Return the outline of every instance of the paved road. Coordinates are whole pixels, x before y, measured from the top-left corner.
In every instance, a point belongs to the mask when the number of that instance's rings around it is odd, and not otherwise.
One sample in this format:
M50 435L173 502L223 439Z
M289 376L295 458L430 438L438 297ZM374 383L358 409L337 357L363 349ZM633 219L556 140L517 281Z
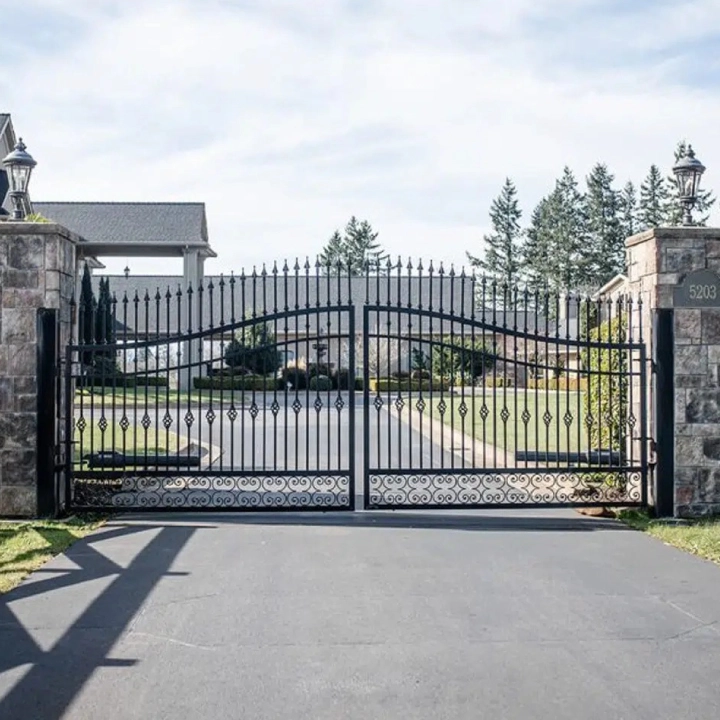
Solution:
M440 719L697 720L717 717L720 706L720 569L612 522L582 517L568 511L541 513L254 515L151 516L116 520L47 565L0 603L0 719L5 720L188 719L321 720L384 718Z

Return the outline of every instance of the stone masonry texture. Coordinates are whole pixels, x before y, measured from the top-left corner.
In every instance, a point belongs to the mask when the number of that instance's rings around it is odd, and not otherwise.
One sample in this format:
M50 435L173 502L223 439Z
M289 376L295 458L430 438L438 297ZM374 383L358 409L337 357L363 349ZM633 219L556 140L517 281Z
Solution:
M69 342L72 322L70 302L76 283L76 245L79 238L63 227L53 224L39 224L15 222L0 222L0 517L30 517L37 513L36 468L37 452L37 311L41 308L57 308L60 328L58 341L60 347ZM47 438L48 442L55 442L55 438Z
M720 513L720 309L677 308L674 313L675 411L675 514L681 518ZM643 322L648 331L646 338L649 344L653 308L673 308L673 289L691 270L710 269L720 273L720 228L671 227L650 230L631 237L627 240L629 290L643 299Z

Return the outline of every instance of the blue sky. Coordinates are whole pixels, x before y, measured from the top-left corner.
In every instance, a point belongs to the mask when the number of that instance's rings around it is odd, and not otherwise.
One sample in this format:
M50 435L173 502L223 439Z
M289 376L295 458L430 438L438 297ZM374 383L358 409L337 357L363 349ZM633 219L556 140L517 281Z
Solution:
M653 161L669 172L675 141L688 137L707 166L705 185L720 187L713 179L720 170L720 0L502 0L124 0L0 0L5 30L0 48L0 98L39 164L30 190L37 200L189 200L206 202L211 242L221 257L207 266L211 273L319 251L325 240L353 214L371 220L390 253L462 263L467 249L478 254L490 204L507 175L515 179L526 218L567 164L582 178L598 159L607 163L621 185L629 179L639 183ZM131 260L132 272L179 272L165 261ZM125 258L107 262L111 272L124 268Z

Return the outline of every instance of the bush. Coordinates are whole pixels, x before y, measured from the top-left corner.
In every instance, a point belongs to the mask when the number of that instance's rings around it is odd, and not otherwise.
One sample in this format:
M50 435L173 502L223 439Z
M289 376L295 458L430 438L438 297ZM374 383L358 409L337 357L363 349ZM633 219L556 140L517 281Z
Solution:
M410 379L411 375L412 374L408 371L404 370L398 370L392 373L392 377L398 379Z
M356 377L355 379L354 386L354 390L357 391L363 391L364 389L364 381L362 377Z
M431 372L426 369L416 369L412 371L411 376L412 379L420 380L423 379L431 379Z
M569 377L561 378L527 380L527 388L530 389L568 391L583 391L587 389L587 381L585 378Z
M193 379L193 384L195 389L238 390L273 391L278 389L279 381L275 378L267 376L247 375L239 376L227 376L197 377Z
M307 375L309 378L315 376L326 376L330 377L332 374L330 366L326 363L309 363L307 366Z
M290 367L283 368L280 374L280 388L285 389L289 389L290 384L292 389L305 390L308 386L308 374L304 369L292 366Z
M331 378L325 375L314 375L310 378L309 385L309 389L319 391L327 391L333 389L333 384Z
M487 387L513 387L513 379L509 377L486 377L483 384Z
M332 377L333 383L335 389L344 390L349 390L351 386L351 377L349 369L339 369Z
M423 380L388 378L370 379L370 391L377 392L411 391L413 392L426 391L439 392L448 390L450 386L449 381L438 378L434 378Z

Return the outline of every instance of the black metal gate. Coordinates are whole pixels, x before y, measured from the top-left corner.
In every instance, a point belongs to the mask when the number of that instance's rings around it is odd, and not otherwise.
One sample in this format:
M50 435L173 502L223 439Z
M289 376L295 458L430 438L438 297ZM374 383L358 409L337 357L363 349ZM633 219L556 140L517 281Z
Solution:
M114 508L141 509L165 508L270 510L352 510L355 502L354 481L354 316L352 307L340 299L347 291L348 278L305 265L209 280L197 289L142 287L142 279L131 279L119 297L103 286L94 304L87 289L79 304L79 342L67 348L67 390L75 392L75 414L66 418L68 495L74 509Z
M397 263L350 278L341 267L307 263L208 279L199 287L157 288L157 278L118 278L95 287L95 300L87 284L78 303L78 337L66 350L64 376L66 397L74 397L74 410L64 418L66 496L71 509L126 509L353 510L356 504L355 471L361 473L364 508L445 508L646 504L647 497L646 362L640 307L629 298L600 299L505 288L473 275Z
M627 297L601 298L510 288L483 278L430 267L409 281L399 274L378 280L375 302L364 307L364 504L367 509L608 506L647 504L647 367L642 331L642 306ZM396 358L409 358L409 365L393 371Z

